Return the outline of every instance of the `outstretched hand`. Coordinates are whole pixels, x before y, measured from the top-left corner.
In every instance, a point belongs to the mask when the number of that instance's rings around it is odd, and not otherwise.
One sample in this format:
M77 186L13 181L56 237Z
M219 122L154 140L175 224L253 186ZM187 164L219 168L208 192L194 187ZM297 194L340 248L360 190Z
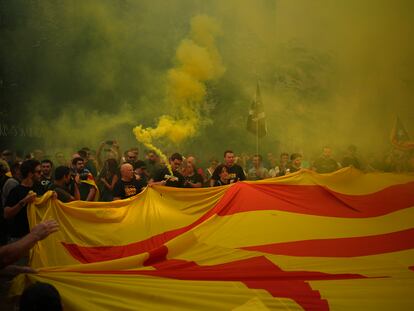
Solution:
M31 233L35 235L38 239L38 240L42 240L44 239L52 233L58 231L59 229L59 225L55 220L51 219L52 220L47 220L39 224L32 228Z
M32 268L27 266L10 265L4 268L0 271L0 275L8 277L13 277L21 273L37 273L37 271Z

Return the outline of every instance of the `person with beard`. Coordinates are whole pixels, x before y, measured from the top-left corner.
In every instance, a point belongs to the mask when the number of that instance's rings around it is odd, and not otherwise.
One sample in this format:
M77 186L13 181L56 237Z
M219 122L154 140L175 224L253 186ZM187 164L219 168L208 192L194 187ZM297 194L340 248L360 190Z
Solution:
M134 173L135 177L137 180L141 180L145 185L145 187L148 183L148 174L146 169L146 165L144 161L140 160L139 160L135 162L133 167L134 169Z
M71 182L71 173L69 167L65 166L58 166L55 171L55 179L53 184L49 188L49 190L54 190L57 194L57 198L61 201L65 203L70 202L76 200L80 200L80 195L78 186L78 182L74 182L74 192L73 196L70 190L69 186ZM79 178L77 175L75 178Z
M161 169L162 169L162 165L160 164L160 160L158 155L157 154L154 150L149 150L146 155L146 161L145 159L146 169L148 179L154 178L155 174Z
M39 161L32 159L24 161L21 165L20 170L22 179L19 185L12 189L6 200L4 211L4 218L10 222L11 222L10 235L12 239L18 239L29 233L29 226L27 216L27 205L35 201L36 193L32 191L35 182L39 181L41 173L41 166Z
M178 153L173 153L169 160L171 167L172 172L170 172L168 168L164 167L160 169L156 172L154 178L150 179L149 185L163 185L171 187L177 187L181 188L184 187L185 179L183 175L179 172L179 168L180 168L183 161L182 155Z
M75 178L78 183L79 190L80 194L80 200L87 201L94 201L97 194L97 187L94 180L93 176L85 166L84 159L81 157L75 157L72 161L72 167L75 175L79 175L79 179Z
M35 183L34 187L34 191L40 196L47 192L49 188L53 182L52 174L53 164L51 160L45 159L41 161L41 175L39 181Z

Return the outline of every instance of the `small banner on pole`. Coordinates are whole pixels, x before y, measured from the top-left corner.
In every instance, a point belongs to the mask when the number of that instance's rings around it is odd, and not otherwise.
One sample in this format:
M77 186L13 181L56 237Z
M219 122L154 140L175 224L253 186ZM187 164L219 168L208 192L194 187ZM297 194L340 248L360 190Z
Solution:
M267 132L266 116L264 110L264 106L261 97L259 83L257 83L255 98L253 102L249 111L249 114L247 122L247 130L261 137L266 136Z

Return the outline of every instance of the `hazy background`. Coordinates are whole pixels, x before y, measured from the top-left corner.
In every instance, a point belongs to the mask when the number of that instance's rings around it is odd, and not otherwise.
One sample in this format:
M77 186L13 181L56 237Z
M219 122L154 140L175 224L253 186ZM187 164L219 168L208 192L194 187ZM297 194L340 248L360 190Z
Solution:
M43 1L3 0L0 5L1 15L0 51L1 123L0 139L1 145L26 150L37 147L45 148L49 154L56 150L73 151L86 145L95 150L101 140L117 139L123 148L135 146L144 147L136 141L132 131L134 126L155 127L161 115L174 115L177 108L166 95L168 70L177 66L176 52L182 40L189 36L192 18L200 14L210 16L221 29L217 35L215 45L225 71L216 79L206 82L206 95L201 103L196 134L177 144L166 139L153 142L163 151L191 152L201 157L215 155L220 159L224 150L230 148L237 152L255 153L255 136L246 131L247 116L259 78L268 124L268 135L261 140L261 152L302 151L309 156L316 154L324 144L332 145L338 152L351 143L355 144L363 154L379 153L390 148L389 137L395 116L399 115L409 133L414 136L414 1L351 0L345 1L309 0L225 0L195 1L186 0L154 1L115 0Z

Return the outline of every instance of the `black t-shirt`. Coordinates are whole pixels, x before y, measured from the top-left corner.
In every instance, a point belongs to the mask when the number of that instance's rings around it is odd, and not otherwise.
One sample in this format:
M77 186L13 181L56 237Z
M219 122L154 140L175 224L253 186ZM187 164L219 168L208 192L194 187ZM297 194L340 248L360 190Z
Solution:
M40 180L34 184L33 189L39 196L41 196L48 191L53 182L51 178L46 178L48 177L41 176Z
M158 163L154 161L151 161L147 159L147 160L144 161L146 165L146 169L149 175L149 178L154 178L157 172L162 168L161 164Z
M0 195L2 194L2 190L4 185L6 182L10 177L6 176L7 175L2 175L0 178ZM1 205L1 201L0 203Z
M345 167L352 166L358 169L361 169L361 166L359 161L356 157L352 156L345 156L342 161L342 166Z
M173 179L168 179L165 185L171 187L177 187L181 188L184 187L185 179L183 175L177 171L173 171L173 176L177 178ZM154 180L156 182L162 181L167 179L166 175L171 175L171 174L167 167L165 167L160 169L155 173Z
M217 180L215 180L213 187L226 185L230 184L227 182L223 182L219 179Z
M83 169L79 174L80 178L80 182L78 186L80 195L80 200L85 201L86 201L87 198L92 187L93 189L94 187L94 186L84 181L88 180L91 176L92 174L87 169Z
M115 185L113 189L113 197L118 197L122 199L128 198L133 196L141 192L144 187L146 186L145 183L140 180L138 180L134 179L128 182L124 181L120 178Z
M194 184L198 183L202 183L200 184L203 185L203 179L201 175L197 173L195 173L191 176L187 176L185 177L185 181L188 182L190 182ZM189 188L193 188L187 183L186 184L185 182L184 187Z
M97 170L95 164L92 162L94 161L88 160L86 164L85 165L85 169L86 169L94 176L92 177L96 177L97 175Z
M3 200L0 200L0 206L1 204L0 211L0 245L5 245L7 242L7 223L5 219L4 218L2 202L1 201ZM5 183L9 177L5 175L4 175L0 177L0 195L2 195L2 189Z
M297 167L291 164L288 166L288 168L290 173L293 173L298 171L302 168L301 167Z
M80 200L85 201L86 201L87 198L91 189L91 188L95 187L85 182L80 182L78 186L80 195Z
M29 233L29 226L27 216L27 204L22 207L18 213L13 218L9 220L9 232L12 238L19 238L24 236ZM26 196L32 188L23 186L19 184L19 185L12 189L7 198L5 206L10 207L14 206L21 200L26 197Z
M230 167L226 166L228 171L229 184L230 183L234 183L234 182L246 180L246 177L243 170L241 166L234 164L234 165ZM219 173L220 175L219 169L220 171L223 167L219 165L215 170L212 176L212 179L217 180L221 179L220 178Z
M72 201L72 196L68 187L63 187L59 185L53 184L51 186L50 184L49 190L52 190L56 192L59 200L66 203Z
M336 171L338 168L338 164L334 159L330 158L320 157L320 158L316 160L313 166L315 167L317 172L320 173L330 173Z

